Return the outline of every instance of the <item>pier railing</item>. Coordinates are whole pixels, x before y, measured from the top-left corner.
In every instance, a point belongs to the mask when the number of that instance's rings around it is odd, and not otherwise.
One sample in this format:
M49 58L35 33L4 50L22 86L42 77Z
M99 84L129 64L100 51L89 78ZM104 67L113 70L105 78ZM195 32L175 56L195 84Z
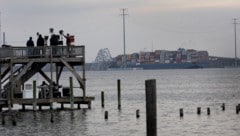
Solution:
M6 59L10 58L14 59L33 58L37 58L52 57L50 56L57 57L84 57L84 46L46 46L42 47L6 47L0 48L0 59Z

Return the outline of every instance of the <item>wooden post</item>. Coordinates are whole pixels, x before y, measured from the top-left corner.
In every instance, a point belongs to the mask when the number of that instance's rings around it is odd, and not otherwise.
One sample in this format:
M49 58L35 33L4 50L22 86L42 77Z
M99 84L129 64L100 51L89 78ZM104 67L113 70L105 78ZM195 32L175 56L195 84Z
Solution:
M239 114L239 105L237 105L236 108L236 114Z
M64 107L64 103L61 103L61 108L63 111Z
M119 78L117 81L118 95L118 108L120 111L121 107L121 82Z
M54 122L53 117L53 112L51 112L51 116L50 121L52 124Z
M179 113L180 111L180 117L182 118L184 116L183 109L184 108L180 108Z
M210 108L208 106L207 111L207 115L210 115Z
M108 111L105 111L105 120L109 119L108 118Z
M140 116L140 112L138 108L136 111L136 118L139 118Z
M36 111L37 102L36 99L36 81L34 79L33 84L33 111Z
M81 109L80 103L77 104L79 110L80 109Z
M103 109L105 105L104 104L104 92L102 90L101 95L101 105Z
M22 111L25 111L25 104L22 104Z
M91 101L89 101L88 104L88 109L91 109Z
M200 115L201 113L201 107L197 107L197 114Z
M39 109L41 112L42 109L42 105L39 105Z
M53 49L52 48L54 47L50 47L50 80L51 78L49 93L50 91L50 107L51 113L52 115L53 103Z
M71 109L75 108L74 107L73 93L73 81L72 77L69 77L70 83L70 101Z
M225 104L223 103L221 107L222 107L222 111L225 111Z
M16 126L16 119L15 115L12 115L12 125L15 126Z
M5 125L5 116L2 112L2 125Z
M152 80L146 80L145 83L146 100L146 120L147 126L146 124L147 130L147 136L157 136L157 112L156 95L156 80L154 79L150 79Z

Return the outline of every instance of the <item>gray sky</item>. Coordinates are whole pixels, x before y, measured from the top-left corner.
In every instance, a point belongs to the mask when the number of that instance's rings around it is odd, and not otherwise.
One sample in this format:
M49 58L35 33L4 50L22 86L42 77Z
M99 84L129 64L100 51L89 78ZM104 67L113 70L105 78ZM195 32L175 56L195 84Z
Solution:
M240 0L43 0L39 1L35 0L0 0L1 24L1 31L6 33L6 39L7 43L16 46L25 46L26 41L30 35L36 40L36 31L44 35L49 35L49 28L54 27L57 33L61 28L67 33L75 35L76 43L77 44L86 46L86 57L87 62L92 62L95 58L100 48L108 48L113 57L123 53L123 42L122 23L121 8L127 8L126 27L126 45L127 53L165 49L166 50L176 50L180 47L189 49L204 50L209 51L209 55L230 57L234 57L234 33L233 18L240 18L240 4ZM238 56L240 56L240 25L238 25L237 31L238 35L237 39L238 43Z

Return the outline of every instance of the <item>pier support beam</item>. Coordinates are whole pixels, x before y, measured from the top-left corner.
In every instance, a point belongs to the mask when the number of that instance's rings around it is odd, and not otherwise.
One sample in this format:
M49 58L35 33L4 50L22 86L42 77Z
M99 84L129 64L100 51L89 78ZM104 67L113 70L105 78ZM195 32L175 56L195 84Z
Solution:
M33 83L33 111L36 111L37 102L36 97L36 80L34 80Z
M70 85L70 105L72 110L74 108L74 104L73 91L73 81L72 77L69 77Z
M25 104L22 104L22 111L23 111L27 110L25 108Z

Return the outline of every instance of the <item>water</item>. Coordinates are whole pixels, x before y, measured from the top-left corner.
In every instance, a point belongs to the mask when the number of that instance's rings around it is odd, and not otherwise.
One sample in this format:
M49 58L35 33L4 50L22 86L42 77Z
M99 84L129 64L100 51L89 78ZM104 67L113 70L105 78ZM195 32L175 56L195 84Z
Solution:
M21 135L58 136L112 136L146 136L146 130L145 97L145 80L150 79L157 79L157 123L158 129L157 131L159 136L192 136L196 135L223 136L240 136L239 122L240 115L235 114L235 107L240 101L240 69L189 69L187 70L170 70L128 71L111 71L87 72L87 96L95 96L96 101L93 101L91 110L85 109L70 111L54 111L54 123L50 123L50 116L49 111L30 112L20 112L17 116L17 126L12 126L10 119L7 118L5 126L0 125L0 129L1 135L17 136ZM122 111L117 110L117 79L121 79L122 97ZM66 86L69 84L68 76L72 76L66 71L62 76L61 83ZM101 102L100 97L101 91L105 91L105 108L101 109ZM184 108L184 116L181 120L179 116L179 108ZM199 117L196 113L196 107L202 107L202 113ZM109 112L109 119L105 121L104 116L105 109ZM221 111L221 103L225 103L226 107L226 111ZM140 118L136 119L136 109L140 109ZM207 107L211 107L211 115L207 117ZM41 85L41 77L36 75L37 82Z

